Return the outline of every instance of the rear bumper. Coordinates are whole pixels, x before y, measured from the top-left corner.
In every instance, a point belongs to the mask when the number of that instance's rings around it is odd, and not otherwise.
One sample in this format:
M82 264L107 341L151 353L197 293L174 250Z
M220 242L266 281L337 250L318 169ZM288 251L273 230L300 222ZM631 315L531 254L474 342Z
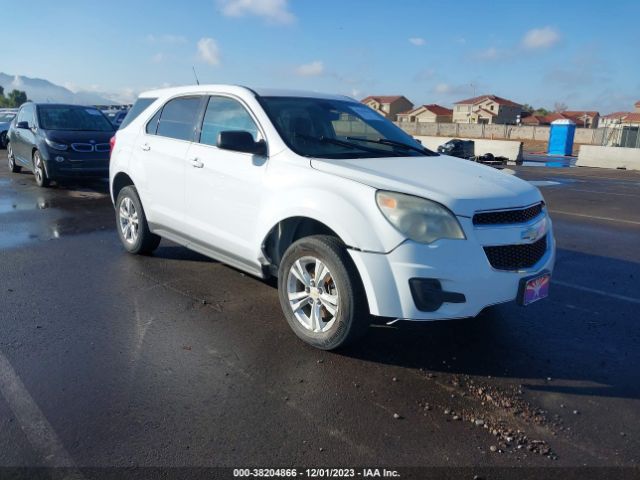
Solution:
M408 240L387 254L348 250L363 280L371 314L379 316L415 320L438 320L471 317L478 315L487 306L516 300L521 279L546 271L552 272L555 261L555 243L551 223L547 218L546 230L547 248L544 254L536 264L529 268L513 271L498 270L492 267L483 248L488 242L478 240L488 235L485 231L476 236L472 226L464 225L467 240L442 240L430 245L419 244ZM435 292L435 311L425 311L424 299L416 298L415 279L428 279L427 294L441 288L441 292ZM508 238L510 234L501 229L498 234ZM512 229L523 231L521 226Z

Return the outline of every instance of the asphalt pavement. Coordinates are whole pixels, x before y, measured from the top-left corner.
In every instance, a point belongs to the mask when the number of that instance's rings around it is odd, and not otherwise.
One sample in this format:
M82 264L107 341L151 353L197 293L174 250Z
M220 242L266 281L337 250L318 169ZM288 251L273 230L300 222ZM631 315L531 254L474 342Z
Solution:
M524 308L511 303L491 308L475 319L422 323L404 322L375 326L359 344L339 353L317 351L297 340L281 313L274 282L264 282L164 240L152 257L132 257L120 247L106 182L78 183L39 189L30 173L9 174L2 151L0 183L0 467L66 467L80 474L93 467L282 467L286 466L461 467L638 467L640 456L640 173L581 168L514 167L516 174L540 187L549 206L558 242L558 258L549 299Z

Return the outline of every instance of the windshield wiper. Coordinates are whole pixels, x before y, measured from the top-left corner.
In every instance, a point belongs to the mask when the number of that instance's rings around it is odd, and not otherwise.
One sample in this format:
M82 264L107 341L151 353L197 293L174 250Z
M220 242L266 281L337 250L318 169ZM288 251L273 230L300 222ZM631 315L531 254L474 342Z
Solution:
M367 152L371 153L380 154L384 154L386 155L390 152L385 152L378 149L373 148L369 148L364 146L349 142L344 141L329 137L324 136L316 137L308 135L302 134L296 134L296 136L307 139L319 142L320 143L330 143L335 145L342 146L347 148L356 149Z
M383 139L381 138L376 140L354 137L347 136L346 139L351 140L359 141L369 143L373 143L397 147L418 152L423 154L427 156L438 156L439 154L430 150L425 147L416 147L411 145L396 141L388 139Z

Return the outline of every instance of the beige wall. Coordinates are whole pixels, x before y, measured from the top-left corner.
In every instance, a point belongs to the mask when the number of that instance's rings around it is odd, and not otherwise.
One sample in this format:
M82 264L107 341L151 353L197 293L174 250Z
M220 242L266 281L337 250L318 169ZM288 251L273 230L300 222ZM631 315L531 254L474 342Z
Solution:
M471 113L471 107L473 106L466 104L461 105L454 105L453 112L453 122L458 123L469 123L469 115L467 115Z
M399 124L406 132L412 135L439 136L443 137L468 138L501 139L549 141L550 126L520 126L500 124L490 124L486 125L471 123L428 123L409 123ZM574 142L578 144L587 144L600 145L604 140L607 129L603 128L594 129L586 128L577 128L575 133Z

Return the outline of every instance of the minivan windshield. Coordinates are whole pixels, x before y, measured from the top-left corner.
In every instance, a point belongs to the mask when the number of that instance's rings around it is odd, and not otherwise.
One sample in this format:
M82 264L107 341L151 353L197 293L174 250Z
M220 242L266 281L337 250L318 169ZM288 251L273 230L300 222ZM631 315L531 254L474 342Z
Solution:
M38 107L39 120L39 124L42 129L49 130L80 131L93 131L106 132L113 131L114 127L98 109L89 107L64 106L54 105L42 105Z
M258 99L286 144L299 155L310 157L340 159L400 156L433 156L437 154L425 148L413 138L391 122L368 107L354 101L318 98L265 96Z

